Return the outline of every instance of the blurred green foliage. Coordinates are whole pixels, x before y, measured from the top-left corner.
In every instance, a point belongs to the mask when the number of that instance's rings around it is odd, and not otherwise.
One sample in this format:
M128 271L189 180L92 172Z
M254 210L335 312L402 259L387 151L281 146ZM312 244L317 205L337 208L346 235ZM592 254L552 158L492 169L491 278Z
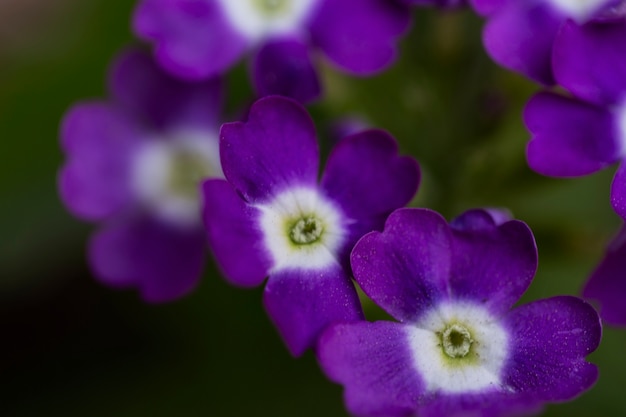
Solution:
M66 214L55 193L56 172L64 160L58 145L58 124L65 110L75 101L104 96L107 63L121 49L134 42L128 26L134 2L59 0L56 12L53 2L31 0L0 5L0 23L13 22L14 32L0 31L0 327L3 336L0 345L0 416L12 416L345 416L340 388L322 377L311 353L296 361L289 356L261 307L261 289L241 290L224 284L208 258L208 269L196 293L170 305L144 305L134 292L117 292L99 286L91 277L84 260L84 246L91 228ZM402 43L399 63L375 78L357 79L340 73L321 61L327 97L310 107L322 137L327 138L326 127L339 117L360 116L376 127L387 129L400 141L402 150L419 158L423 172L422 187L413 205L436 209L449 218L476 206L507 207L534 230L540 253L539 273L523 301L561 294L576 294L620 223L609 204L610 171L575 180L548 179L532 173L525 164L524 150L528 137L521 120L522 105L538 87L497 67L486 57L481 45L481 21L469 11L445 12L416 9L413 29ZM594 389L572 403L548 406L545 416L626 416L622 393L626 384L625 331L607 329L601 348L590 358L600 366L601 378ZM243 63L229 75L228 112L234 114L252 99ZM380 311L365 299L369 318L383 317ZM10 6L33 9L11 14Z

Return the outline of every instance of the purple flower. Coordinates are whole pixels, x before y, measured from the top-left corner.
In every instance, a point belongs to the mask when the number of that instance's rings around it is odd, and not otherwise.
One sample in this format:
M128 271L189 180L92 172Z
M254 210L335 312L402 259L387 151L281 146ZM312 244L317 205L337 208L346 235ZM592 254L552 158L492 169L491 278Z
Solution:
M626 326L626 307L623 302L626 296L626 227L623 227L608 247L604 258L592 274L585 286L582 295L586 298L597 300L600 305L600 313L603 320L610 324L622 326Z
M574 20L580 24L590 21L604 22L623 18L626 14L626 3L621 0L591 0L587 1L567 0L473 0L474 7L479 13L489 16L484 30L483 37L485 48L494 61L506 68L519 72L536 81L545 85L555 84L552 62L558 63L558 58L553 59L552 54L555 39L562 25L566 22L572 25Z
M306 101L316 98L320 92L319 80L313 64L312 52L319 49L338 67L356 75L369 75L382 70L392 63L396 55L395 41L407 30L410 20L408 7L386 0L143 0L136 10L133 23L135 33L140 37L154 43L156 58L162 66L175 75L189 79L200 79L221 73L234 65L248 52L253 52L252 77L259 95L280 94Z
M320 331L332 322L358 320L363 317L358 297L350 278L349 254L356 240L369 231L381 228L387 215L393 210L408 203L416 191L419 181L419 167L412 158L397 156L397 145L393 138L383 131L369 130L344 138L330 154L321 180L318 185L319 153L313 122L303 107L289 99L276 96L259 100L251 108L247 122L229 123L222 126L220 137L221 160L227 181L211 180L204 183L204 201L220 201L219 205L207 205L203 211L210 245L226 279L239 286L258 286L269 275L264 294L264 305L292 354L299 355L314 343Z
M97 279L107 285L121 288L136 287L147 302L169 301L188 293L197 283L204 264L206 247L200 213L199 189L201 180L207 177L223 177L219 159L218 136L218 117L221 105L222 83L216 78L197 84L191 84L175 80L161 71L147 54L131 51L120 56L113 65L109 80L112 98L107 101L94 101L77 104L64 116L61 133L62 146L68 159L58 175L58 186L62 200L73 214L86 220L104 223L90 240L88 250L89 263Z
M532 135L527 151L528 162L532 169L544 175L566 177L587 175L626 158L626 55L623 50L626 43L626 19L609 23L596 23L579 26L572 22L565 23L555 42L555 73L560 84L579 98L572 98L546 92L539 93L528 102L524 115L525 123ZM620 216L626 219L626 168L623 164L616 174L612 184L611 197L613 207Z
M331 379L345 386L344 396L349 412L361 416L402 416L417 415L421 417L526 415L539 410L543 403L571 399L590 387L597 378L597 368L583 359L595 350L601 338L601 327L598 315L590 305L575 297L563 296L537 301L510 310L531 282L537 265L537 254L533 234L521 221L504 221L505 216L481 210L468 211L448 225L438 213L424 209L399 209L389 216L383 232L368 233L356 245L351 256L352 269L357 282L369 297L400 322L373 322L343 323L330 326L321 336L318 345L318 356L322 368Z

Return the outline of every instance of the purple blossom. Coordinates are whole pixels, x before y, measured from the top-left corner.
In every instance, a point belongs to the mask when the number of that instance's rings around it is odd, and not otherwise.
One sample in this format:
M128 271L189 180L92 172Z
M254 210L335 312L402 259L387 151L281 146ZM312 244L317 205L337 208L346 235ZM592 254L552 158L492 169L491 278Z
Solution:
M626 44L626 19L609 23L592 23L582 26L569 22L565 23L556 40L554 49L555 63L554 69L558 82L579 98L567 97L548 92L539 93L528 102L524 115L525 123L532 135L527 151L528 162L532 169L544 175L568 177L586 175L626 158L626 56L623 49ZM623 164L618 170L612 183L611 200L615 211L626 219L626 168Z
M219 205L205 205L204 217L210 245L226 279L238 286L258 286L269 276L264 293L265 307L292 354L299 355L313 345L320 331L332 322L362 320L361 306L350 277L349 254L356 240L369 231L381 228L387 215L393 210L408 203L416 191L419 181L419 165L411 158L397 156L397 143L388 133L371 129L342 139L330 154L321 179L318 184L319 152L313 122L303 107L292 100L283 97L271 96L257 101L252 107L247 121L222 125L220 136L220 150L223 169L227 180L210 180L204 183L204 201L220 201Z
M337 67L356 75L365 76L381 71L394 61L396 54L396 40L409 28L410 14L407 7L389 0L143 0L136 10L133 22L134 31L140 37L154 43L157 60L166 69L177 76L188 79L202 79L224 72L240 60L245 54L252 52L252 78L259 95L280 94L306 101L316 98L320 92L320 83L314 67L314 53L320 49Z
M88 248L88 260L95 277L104 284L120 288L136 287L147 302L169 301L188 293L199 280L205 260L206 246L201 219L199 193L200 181L206 177L223 177L219 161L218 122L222 98L222 82L215 78L196 84L181 82L162 72L147 54L136 51L130 51L121 55L113 64L109 79L110 99L106 101L93 101L76 104L65 115L61 131L62 147L68 159L57 177L60 197L71 212L82 219L104 223L91 239Z
M583 292L584 297L589 299L598 300L600 307L600 313L603 320L607 323L622 326L626 326L626 307L623 302L626 296L626 227L623 226L620 231L607 248L606 253L603 259L594 271L585 286Z
M558 58L553 58L552 53L555 39L563 24L583 24L590 21L601 22L623 19L626 14L626 2L619 0L591 0L587 1L567 0L473 0L473 5L477 12L487 16L488 20L483 33L484 46L492 59L502 66L520 73L544 85L551 85L555 83L552 62L558 63Z
M424 417L527 415L539 411L544 403L569 400L591 387L597 378L597 367L585 361L584 357L596 349L602 336L599 316L590 305L575 297L563 296L536 301L510 310L530 284L537 266L537 251L532 233L524 223L515 220L507 221L502 213L474 210L467 212L449 224L438 213L424 209L399 209L389 216L383 232L368 233L355 246L350 259L355 279L368 296L400 322L373 322L342 323L329 326L318 341L318 356L322 369L333 380L344 385L345 400L350 413L361 416L402 416L417 415Z

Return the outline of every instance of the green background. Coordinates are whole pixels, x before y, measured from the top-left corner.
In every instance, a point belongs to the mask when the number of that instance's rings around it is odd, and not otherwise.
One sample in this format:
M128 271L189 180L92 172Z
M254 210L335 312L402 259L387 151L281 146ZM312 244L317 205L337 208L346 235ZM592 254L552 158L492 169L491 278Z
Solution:
M6 0L0 3L0 331L0 416L345 416L340 387L325 380L310 353L297 361L290 357L261 307L261 289L242 290L226 285L207 256L207 270L197 290L185 299L165 305L145 305L133 291L117 292L96 284L84 260L84 245L93 226L74 219L63 209L55 190L56 174L64 159L58 147L58 125L65 110L75 101L106 96L104 85L107 65L119 50L134 42L128 26L134 2L98 0ZM401 42L401 60L380 77L354 79L324 64L323 75L328 95L310 108L323 140L328 141L327 126L339 117L357 116L391 132L401 143L402 152L414 155L421 163L424 179L413 205L432 208L451 218L466 209L480 206L507 207L534 230L540 254L539 272L522 302L560 294L577 294L620 222L609 205L609 188L613 169L581 179L548 179L529 171L523 155L528 136L521 121L523 104L538 87L520 77L500 69L487 58L481 46L481 20L468 11L442 13L434 10L416 10L412 32ZM601 378L595 387L574 402L546 407L546 416L625 416L623 394L626 384L625 331L608 328L598 351L589 358L600 366ZM232 114L251 101L243 63L229 75L228 113ZM383 316L370 302L365 309L370 319Z

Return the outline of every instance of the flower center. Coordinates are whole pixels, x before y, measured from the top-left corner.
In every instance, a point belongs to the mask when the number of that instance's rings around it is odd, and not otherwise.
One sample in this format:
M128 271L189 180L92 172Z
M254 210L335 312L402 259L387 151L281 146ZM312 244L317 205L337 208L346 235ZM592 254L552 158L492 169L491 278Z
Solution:
M219 160L219 142L212 132L196 131L179 131L171 132L147 142L136 154L133 164L133 188L142 204L162 220L183 227L197 227L200 222L200 198L199 185L203 179L211 177L223 177Z
M552 5L558 9L568 17L574 19L579 23L583 23L590 19L593 15L597 13L609 4L611 0L549 0Z
M304 218L299 219L292 227L289 235L292 242L299 245L304 245L314 243L320 239L324 230L323 223L318 219L312 216L309 216Z
M182 198L189 199L194 201L198 199L198 187L201 180L208 177L215 175L214 170L208 162L203 156L186 149L181 149L174 152L171 156L169 170L168 188L172 194Z
M447 301L434 307L427 312L412 326L408 326L407 334L413 355L413 361L415 368L423 378L427 391L441 391L449 393L465 393L482 391L486 388L502 386L501 375L510 354L509 335L497 316L480 304L463 301Z
M275 16L283 14L289 10L290 4L290 0L252 0L254 6L258 11L267 16Z
M470 351L473 342L474 342L469 331L464 327L458 324L453 324L445 329L441 336L442 347L445 354L452 358L461 358L467 356Z
M241 34L253 43L261 42L269 37L277 35L291 35L301 33L306 27L304 23L319 0L210 0L217 1L221 6L225 17L235 31Z
M313 188L292 187L285 190L270 201L257 207L260 213L260 226L263 233L265 249L272 255L274 271L284 268L297 268L312 269L323 268L336 263L339 250L345 239L344 219L342 214L332 202Z

